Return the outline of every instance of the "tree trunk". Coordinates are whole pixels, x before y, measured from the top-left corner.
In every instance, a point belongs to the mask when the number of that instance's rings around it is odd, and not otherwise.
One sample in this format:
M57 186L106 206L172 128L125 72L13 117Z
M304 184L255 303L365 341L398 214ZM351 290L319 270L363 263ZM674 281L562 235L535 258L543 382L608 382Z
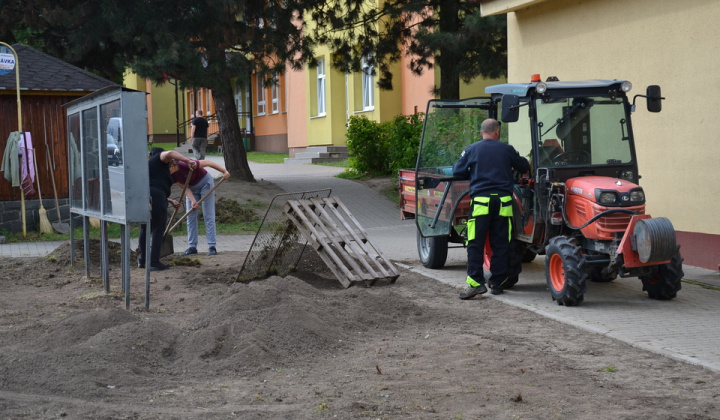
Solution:
M255 182L254 177L249 167L246 150L244 149L237 111L231 89L219 89L213 91L213 95L223 149L226 168L231 174L235 178L250 182Z
M457 64L460 60L456 56L453 45L449 47L441 49L440 54L435 58L436 62L440 69L440 99L459 99L460 93L460 85L459 74L456 68ZM459 11L457 0L441 0L439 14L439 28L440 32L449 33L454 33L458 31L460 26Z

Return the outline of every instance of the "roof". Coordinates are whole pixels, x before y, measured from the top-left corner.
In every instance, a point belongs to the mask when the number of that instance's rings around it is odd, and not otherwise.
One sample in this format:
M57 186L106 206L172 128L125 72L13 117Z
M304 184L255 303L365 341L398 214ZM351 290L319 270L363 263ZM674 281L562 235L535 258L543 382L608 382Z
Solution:
M592 79L593 80L571 81L550 81L544 82L547 86L548 90L573 89L584 88L605 88L622 84L626 80L614 80ZM534 89L538 83L509 83L504 84L489 86L485 89L485 93L490 94L513 94L522 97L527 96L530 89Z
M547 0L479 0L481 4L480 8L481 8L482 17L494 15L505 14L529 7L545 1Z
M54 92L93 92L110 85L119 86L114 82L79 68L59 59L22 44L14 44L13 47L18 57L21 92L43 91ZM16 92L16 70L7 74L0 75L0 92L10 90Z

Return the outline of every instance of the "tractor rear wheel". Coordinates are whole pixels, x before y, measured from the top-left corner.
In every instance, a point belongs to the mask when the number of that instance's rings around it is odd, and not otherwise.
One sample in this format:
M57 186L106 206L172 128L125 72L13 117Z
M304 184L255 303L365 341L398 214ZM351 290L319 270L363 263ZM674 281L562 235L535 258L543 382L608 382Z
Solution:
M643 286L643 290L648 292L648 296L653 299L660 300L669 300L675 298L678 292L681 288L681 280L684 275L682 268L683 259L678 250L668 263L652 267L652 274L645 276L640 276Z
M572 306L577 306L583 301L586 288L586 280L588 275L584 268L586 261L585 257L582 253L580 247L576 245L574 241L564 236L556 236L550 240L546 251L545 268L547 284L553 299L557 301L559 305Z
M434 269L438 269L443 267L447 259L448 249L448 236L423 237L419 230L417 232L417 247L420 260L424 267Z

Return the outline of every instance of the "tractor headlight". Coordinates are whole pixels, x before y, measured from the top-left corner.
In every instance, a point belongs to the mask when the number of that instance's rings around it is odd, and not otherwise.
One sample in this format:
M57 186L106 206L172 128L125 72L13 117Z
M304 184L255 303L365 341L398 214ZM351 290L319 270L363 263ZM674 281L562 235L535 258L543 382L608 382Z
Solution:
M618 201L616 193L612 192L602 192L598 197L598 202L601 204L610 205L612 204L616 204Z
M627 93L628 92L632 89L632 83L628 81L624 81L621 85L621 89L622 91Z
M630 201L634 203L640 203L645 201L644 191L640 189L641 190L634 190L630 192Z

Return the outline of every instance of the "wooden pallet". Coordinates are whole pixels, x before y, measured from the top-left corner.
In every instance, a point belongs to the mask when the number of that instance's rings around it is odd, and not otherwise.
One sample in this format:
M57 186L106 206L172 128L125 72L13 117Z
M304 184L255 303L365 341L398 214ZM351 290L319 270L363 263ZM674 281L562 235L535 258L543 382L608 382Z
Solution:
M399 274L395 267L370 240L362 227L340 200L336 197L289 200L284 207L285 213L342 284L346 288L360 281L369 287L380 279L385 279L394 284Z

